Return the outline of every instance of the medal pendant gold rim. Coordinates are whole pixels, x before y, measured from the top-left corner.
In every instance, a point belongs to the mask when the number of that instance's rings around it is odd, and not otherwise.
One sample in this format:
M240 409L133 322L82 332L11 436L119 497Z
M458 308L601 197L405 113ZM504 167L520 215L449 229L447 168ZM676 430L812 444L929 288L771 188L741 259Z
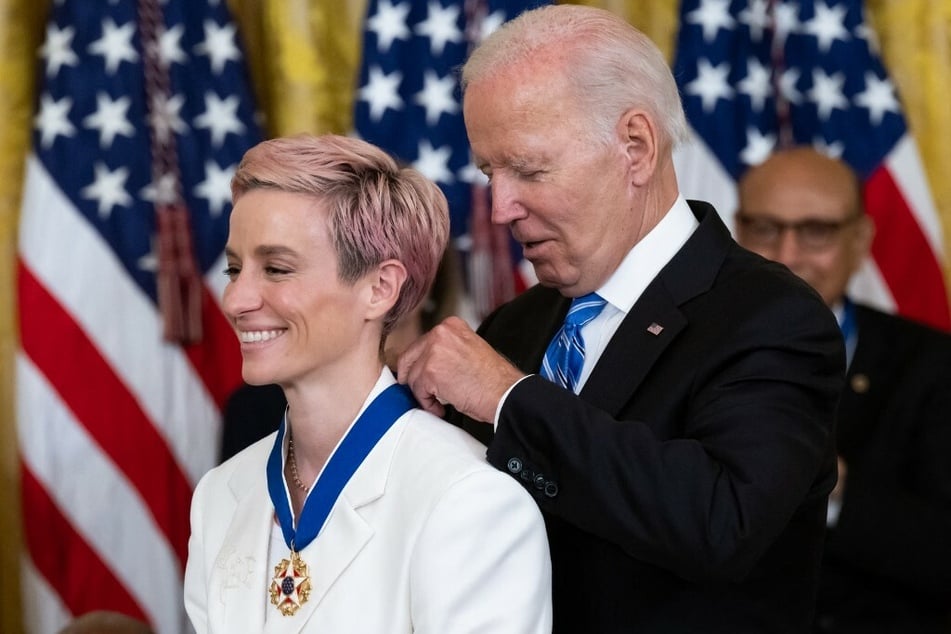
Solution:
M289 559L285 558L274 568L274 576L269 588L270 602L285 616L292 616L308 601L311 590L311 583L307 565L296 551L292 550ZM283 581L288 578L301 580L295 583L295 590L290 594L284 594L283 589Z

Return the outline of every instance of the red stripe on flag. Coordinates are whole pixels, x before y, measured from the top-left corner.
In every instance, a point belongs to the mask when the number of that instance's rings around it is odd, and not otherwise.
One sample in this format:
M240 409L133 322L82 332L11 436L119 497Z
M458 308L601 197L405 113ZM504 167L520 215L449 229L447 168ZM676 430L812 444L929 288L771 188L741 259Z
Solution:
M192 489L165 441L131 394L83 331L39 282L22 260L18 260L18 295L21 318L21 344L24 351L54 387L64 402L140 494L176 554L183 570L187 554L187 542L190 530L188 513Z
M96 610L107 610L119 612L143 621L149 620L140 606L84 539L74 529L27 466L21 465L21 487L24 504L24 539L34 565L39 572L55 590L73 616Z
M895 300L898 314L946 331L951 329L951 319L941 267L905 198L897 186L889 170L883 165L878 168L866 182L864 187L866 211L875 221L876 233L872 248L873 257Z
M233 329L209 291L207 287L203 287L202 302L203 335L201 341L184 348L196 372L201 378L218 407L222 409L227 399L242 382L241 373L242 359L237 338Z

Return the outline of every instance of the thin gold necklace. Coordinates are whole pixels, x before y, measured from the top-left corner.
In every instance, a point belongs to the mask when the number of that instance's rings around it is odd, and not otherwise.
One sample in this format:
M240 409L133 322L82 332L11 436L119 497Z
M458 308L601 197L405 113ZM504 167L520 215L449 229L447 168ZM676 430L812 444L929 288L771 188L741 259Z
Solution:
M292 431L289 431L288 438L289 445L288 450L288 460L290 465L292 477L294 484L306 494L309 493L309 487L304 484L299 477L295 455Z

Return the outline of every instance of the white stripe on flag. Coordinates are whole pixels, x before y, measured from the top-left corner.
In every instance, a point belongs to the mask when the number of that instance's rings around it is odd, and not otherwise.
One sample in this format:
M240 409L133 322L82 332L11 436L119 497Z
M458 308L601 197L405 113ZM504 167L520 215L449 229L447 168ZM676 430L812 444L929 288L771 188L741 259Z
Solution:
M28 160L20 234L20 250L24 260L32 272L79 324L122 381L126 384L169 445L192 485L216 462L221 422L217 407L180 347L162 342L162 323L154 305L131 280L109 246L72 205L41 163L31 154ZM121 322L128 327L104 327Z
M22 603L24 607L24 624L25 631L31 634L52 634L60 631L72 618L66 607L61 603L59 595L48 583L43 575L39 573L25 553L20 559L20 572Z
M154 522L145 503L60 400L57 394L33 363L22 353L17 356L17 413L19 420L30 422L20 427L19 440L22 459L73 526L140 605L160 632L174 632L180 628L183 606L180 571L176 555ZM104 513L102 509L111 509L114 513Z
M910 134L905 134L885 159L885 164L931 247L939 264L944 261L943 238L941 222L931 195L931 190L926 178L924 166L921 161L917 145Z
M688 128L689 139L677 148L674 153L674 162L680 191L685 198L706 201L713 205L722 219L732 231L737 204L736 185L706 144L695 132L692 128Z
M862 303L890 313L896 312L897 306L894 298L883 278L879 269L872 258L866 257L860 268L853 276L849 283L847 294L851 297L860 299Z

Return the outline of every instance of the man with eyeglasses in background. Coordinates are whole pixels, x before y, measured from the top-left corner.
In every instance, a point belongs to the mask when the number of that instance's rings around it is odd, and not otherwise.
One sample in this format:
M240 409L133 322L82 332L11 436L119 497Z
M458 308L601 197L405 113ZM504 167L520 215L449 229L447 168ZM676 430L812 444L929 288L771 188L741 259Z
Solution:
M801 146L776 153L764 163L749 170L740 181L736 231L739 243L767 258L781 262L814 287L837 317L846 342L847 380L838 411L836 435L840 479L830 497L827 540L824 552L815 633L951 632L951 336L851 301L846 293L848 282L869 252L875 227L863 210L860 179L846 164Z

